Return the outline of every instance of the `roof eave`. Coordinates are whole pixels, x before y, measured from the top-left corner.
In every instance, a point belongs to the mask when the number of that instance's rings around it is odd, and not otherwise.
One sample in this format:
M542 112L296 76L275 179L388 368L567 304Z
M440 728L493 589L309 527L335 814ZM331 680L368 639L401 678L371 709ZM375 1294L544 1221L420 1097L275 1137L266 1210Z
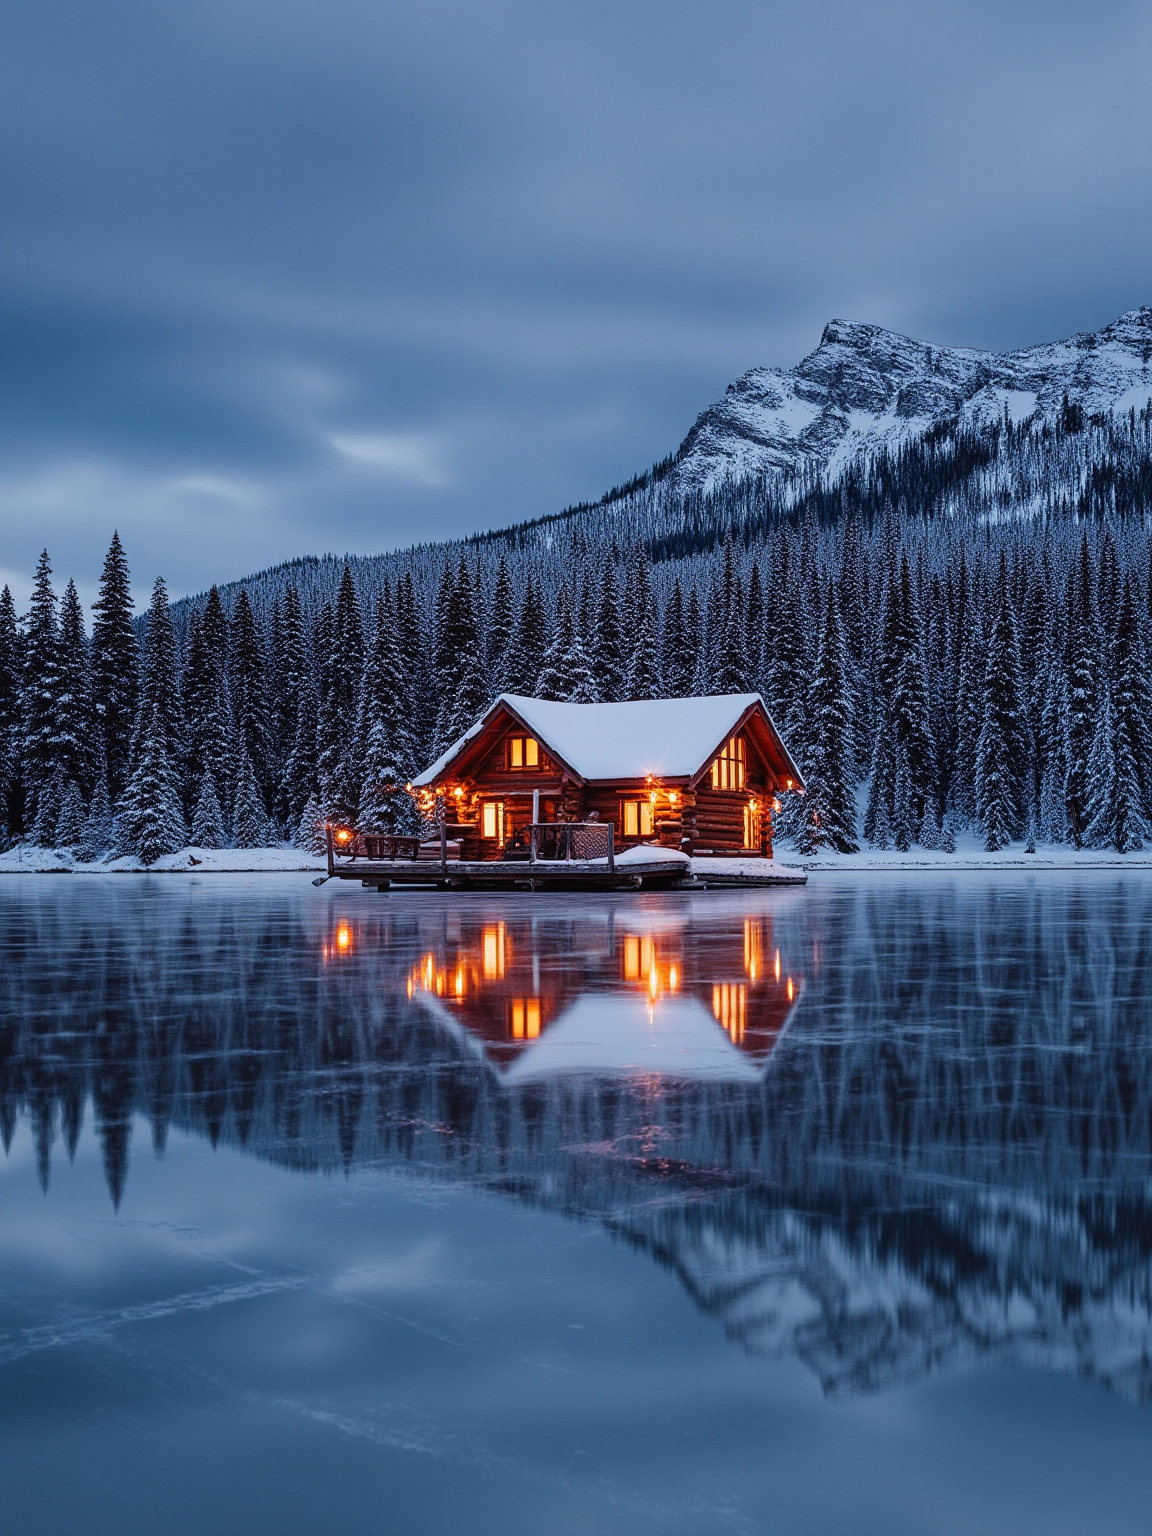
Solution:
M454 765L458 767L460 758L483 741L490 724L501 710L529 734L535 736L545 748L549 756L568 777L581 786L586 782L582 775L560 756L537 728L529 724L508 700L508 695L502 694L491 704L474 729L461 739L452 755L441 762L435 773L431 767L412 781L414 788L430 788L443 778Z

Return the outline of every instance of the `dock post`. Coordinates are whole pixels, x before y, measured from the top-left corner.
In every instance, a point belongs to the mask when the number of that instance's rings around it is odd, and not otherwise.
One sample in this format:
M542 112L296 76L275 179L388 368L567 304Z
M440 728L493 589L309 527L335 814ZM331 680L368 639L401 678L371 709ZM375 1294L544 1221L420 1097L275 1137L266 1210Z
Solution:
M614 875L614 823L610 821L607 828L608 836L608 842L607 863L609 875Z
M328 878L333 877L335 872L334 857L334 846L331 826L325 823L325 834L327 857L327 862Z

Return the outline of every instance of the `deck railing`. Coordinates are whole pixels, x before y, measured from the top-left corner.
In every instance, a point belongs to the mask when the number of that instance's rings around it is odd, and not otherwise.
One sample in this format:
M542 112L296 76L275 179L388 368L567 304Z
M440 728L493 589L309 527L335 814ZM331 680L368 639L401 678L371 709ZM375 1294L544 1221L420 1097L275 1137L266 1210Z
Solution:
M615 837L613 824L600 822L562 823L531 823L528 829L528 862L581 862L606 858L608 873L615 873ZM327 827L325 831L329 874L333 874L336 858L390 861L435 858L435 842L422 842L420 838L393 834L365 834ZM439 860L445 873L450 859L460 859L460 843L448 841L446 824L439 825ZM466 830L454 826L453 832Z
M606 857L609 874L614 872L614 827L612 823L592 822L574 823L534 823L529 825L529 861L587 861Z

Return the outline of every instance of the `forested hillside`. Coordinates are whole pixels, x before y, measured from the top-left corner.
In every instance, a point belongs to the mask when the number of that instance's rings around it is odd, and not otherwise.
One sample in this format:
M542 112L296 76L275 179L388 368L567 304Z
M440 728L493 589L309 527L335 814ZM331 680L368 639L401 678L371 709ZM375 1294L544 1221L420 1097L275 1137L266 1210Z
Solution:
M674 459L594 505L449 545L427 545L371 558L302 560L170 607L162 579L142 620L132 614L126 554L113 538L89 632L72 582L57 596L47 554L39 562L29 614L19 617L7 588L0 598L0 785L4 838L79 849L92 860L116 848L150 859L186 845L255 847L287 836L314 843L316 823L336 816L369 828L413 825L416 811L403 786L503 691L586 701L761 690L808 781L809 794L780 813L801 847L946 846L960 826L976 826L991 850L1022 836L1131 851L1147 840L1152 807L1152 409L1092 417L1066 399L1055 420L941 421L920 437L827 474L759 475L701 490L676 481ZM856 826L855 790L867 779L867 812Z

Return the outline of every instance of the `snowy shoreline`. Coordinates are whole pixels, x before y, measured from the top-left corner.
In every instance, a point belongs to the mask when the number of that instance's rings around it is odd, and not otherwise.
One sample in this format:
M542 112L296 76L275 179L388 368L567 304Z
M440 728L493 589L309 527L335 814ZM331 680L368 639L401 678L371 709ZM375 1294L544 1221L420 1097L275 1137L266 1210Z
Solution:
M807 857L786 849L770 866L782 872L803 870L811 876L829 873L991 872L1113 870L1152 871L1152 849L1124 855L1110 850L1086 850L1079 854L1058 845L1041 845L1034 854L1024 853L1022 843L993 854L984 853L973 838L974 847L953 854L917 849L915 853L869 850L849 855L829 853ZM0 874L209 874L296 873L316 875L326 873L326 859L290 847L212 850L189 847L145 867L138 859L123 857L106 862L81 862L68 850L55 850L25 845L0 854ZM693 873L706 879L710 873L763 875L766 865L760 860L702 858L693 861Z

